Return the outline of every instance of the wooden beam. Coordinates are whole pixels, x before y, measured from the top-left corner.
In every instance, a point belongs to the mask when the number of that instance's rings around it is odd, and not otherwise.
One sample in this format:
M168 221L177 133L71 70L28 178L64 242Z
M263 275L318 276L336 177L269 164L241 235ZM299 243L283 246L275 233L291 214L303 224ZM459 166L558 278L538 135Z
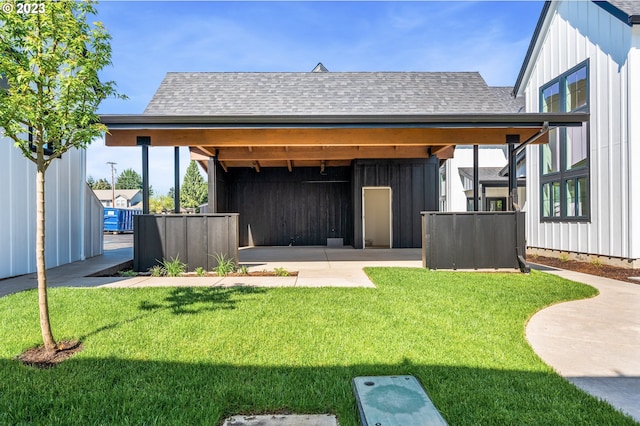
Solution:
M225 162L221 161L219 161L220 166L221 166L225 173L229 172L228 171L228 168Z
M428 158L427 148L423 146L407 146L395 148L390 146L381 146L379 147L328 147L326 150L319 147L289 147L287 150L282 147L266 147L254 148L253 152L249 154L242 148L222 148L218 149L218 158L222 160L232 161L241 160L348 160L357 159L404 158Z
M432 155L436 155L438 159L448 159L453 158L455 149L455 145L448 145L450 146L446 146L434 147L432 149Z
M255 161L253 162L253 166L258 174L260 171L260 165L259 161Z
M293 128L267 129L157 129L123 130L112 129L106 135L105 141L107 146L136 146L136 137L141 136L151 136L152 146L207 146L219 148L228 147L294 146L387 146L391 145L406 146L439 146L446 145L503 144L507 134L519 134L521 140L526 140L539 133L539 128ZM546 135L535 142L542 143L549 142Z
M292 171L292 162L291 160L287 160L287 167L289 172L291 173Z

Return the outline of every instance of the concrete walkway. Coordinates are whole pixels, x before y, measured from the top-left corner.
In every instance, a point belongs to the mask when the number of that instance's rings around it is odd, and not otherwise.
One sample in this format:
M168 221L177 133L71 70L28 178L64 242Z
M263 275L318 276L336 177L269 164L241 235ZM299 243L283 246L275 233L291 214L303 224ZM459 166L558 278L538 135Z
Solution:
M571 280L591 285L599 290L600 294L594 298L557 304L542 310L533 316L526 327L526 337L536 353L559 374L585 391L608 402L640 422L640 285L564 270L540 267L545 272Z

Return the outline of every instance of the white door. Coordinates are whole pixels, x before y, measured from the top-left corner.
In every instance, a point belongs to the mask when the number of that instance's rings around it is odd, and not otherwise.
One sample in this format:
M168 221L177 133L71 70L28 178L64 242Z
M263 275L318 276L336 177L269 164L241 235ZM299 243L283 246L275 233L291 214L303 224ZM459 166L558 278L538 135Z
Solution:
M363 199L363 248L392 248L392 192L390 187L363 187L362 195Z

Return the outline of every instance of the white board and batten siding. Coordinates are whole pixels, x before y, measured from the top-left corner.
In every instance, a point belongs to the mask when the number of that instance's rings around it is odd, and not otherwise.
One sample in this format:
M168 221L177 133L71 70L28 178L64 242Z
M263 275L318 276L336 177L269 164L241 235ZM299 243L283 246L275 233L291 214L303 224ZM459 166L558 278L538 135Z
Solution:
M630 259L640 259L640 30L624 23L597 5L590 2L561 1L551 4L520 88L526 95L526 107L529 112L539 112L540 88L578 64L589 61L590 151L590 222L540 222L540 158L538 146L529 146L527 152L527 246L532 247Z
M97 199L91 195L85 180L86 170L85 152L81 150L71 150L50 166L45 175L46 253L46 261L47 269L102 254L102 207ZM2 184L2 196L3 206L0 211L0 278L9 277L34 272L36 268L35 253L36 229L36 182L35 165L23 157L21 151L15 148L11 139L0 139L0 180Z

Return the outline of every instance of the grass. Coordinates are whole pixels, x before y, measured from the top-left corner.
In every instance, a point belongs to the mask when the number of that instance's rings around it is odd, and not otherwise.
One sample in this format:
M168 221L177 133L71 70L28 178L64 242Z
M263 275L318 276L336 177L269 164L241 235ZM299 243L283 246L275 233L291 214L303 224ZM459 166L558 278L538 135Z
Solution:
M342 426L357 426L358 416L350 380L359 375L415 374L450 425L519 425L636 424L610 407L572 386L540 361L525 341L524 329L527 319L540 308L556 302L593 296L595 289L535 271L529 275L431 272L423 269L374 268L366 270L378 287L374 289L309 288L176 288L98 289L57 288L50 290L52 321L58 339L81 338L86 349L54 369L42 370L26 367L12 359L22 351L39 343L37 293L30 291L0 298L0 424L216 424L230 414L283 412L336 413Z

